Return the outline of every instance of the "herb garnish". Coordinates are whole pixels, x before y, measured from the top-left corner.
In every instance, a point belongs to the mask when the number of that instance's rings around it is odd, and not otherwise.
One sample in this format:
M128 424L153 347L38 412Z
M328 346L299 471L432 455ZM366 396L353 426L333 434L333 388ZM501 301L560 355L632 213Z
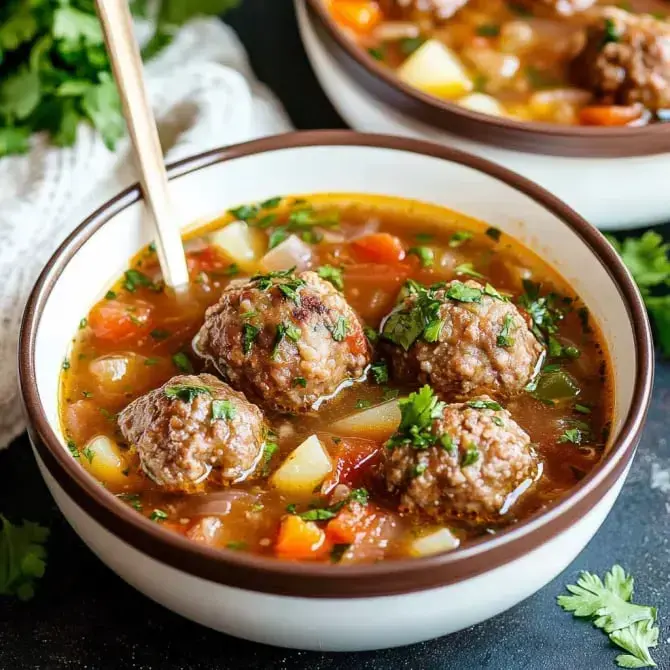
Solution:
M71 454L74 458L78 458L80 457L80 453L77 447L75 442L71 439L68 439L66 443L67 447Z
M493 227L489 227L485 232L486 235L496 242L500 240L502 233L498 228Z
M170 331L163 329L157 329L150 330L150 336L154 339L159 341L166 339L171 335Z
M334 545L331 551L330 555L330 559L332 563L339 563L350 547L350 544L343 543L339 543Z
M294 503L287 505L286 511L291 514L295 514L304 520L309 521L321 521L333 519L341 509L348 504L354 502L364 506L368 504L369 494L365 488L353 489L345 499L324 508L320 507L314 507L302 513L297 513L297 505Z
M449 245L452 249L458 247L469 240L473 238L473 233L469 231L457 231L450 236Z
M175 366L182 372L189 374L193 372L193 366L190 360L187 355L183 352L178 352L172 356L172 360Z
M386 446L390 449L407 444L418 450L426 449L438 443L438 439L432 432L433 421L442 416L446 404L437 398L430 386L424 385L419 391L412 393L406 398L398 401L401 414L401 421L395 434L387 441Z
M403 38L399 40L399 44L401 52L405 55L408 56L415 52L419 48L421 47L426 40L422 37L418 36L419 37L413 37Z
M364 333L366 337L370 343L374 344L379 340L379 335L375 329L368 326L364 326Z
M408 249L407 254L416 255L419 259L423 268L434 266L434 251L430 247L424 246L416 246Z
M478 447L474 444L470 443L467 447L462 456L460 464L462 468L471 466L478 461L480 457L480 453Z
M616 24L613 19L608 17L604 19L604 29L603 46L609 43L615 42L615 43L619 41L620 37Z
M532 331L540 342L545 343L549 335L556 333L558 329L558 323L564 318L565 314L557 305L559 298L556 293L550 293L545 296L540 296L541 285L524 278L522 283L525 292L519 299L519 304L527 311L533 322Z
M459 302L472 303L477 303L481 302L482 292L479 288L471 287L459 281L453 281L450 285L446 292L446 296L451 299Z
M252 276L251 280L256 282L260 291L266 291L276 287L283 294L298 305L300 305L299 289L307 283L295 275L295 266L287 270L275 271L265 274L257 274Z
M491 400L477 399L475 400L467 401L466 404L468 407L476 409L487 409L495 411L500 411L504 408L497 402Z
M49 535L48 529L36 523L24 520L21 525L15 525L9 522L4 516L0 515L0 595L9 596L15 596L22 601L30 600L34 596L35 582L44 575L46 564L46 552L44 546Z
M240 550L244 550L248 548L248 544L243 541L230 541L225 544L227 549L239 551Z
M302 332L300 328L290 323L281 323L277 325L275 340L271 356L272 360L276 360L277 355L279 351L279 346L286 336L287 337L294 342L298 342L300 340Z
M511 336L511 332L514 322L512 315L508 314L505 315L502 327L497 337L497 346L505 348L513 346L514 340Z
M329 265L323 265L318 268L317 273L319 277L329 282L337 289L341 291L344 289L343 273L342 269Z
M484 275L475 270L473 263L469 262L456 266L454 270L455 274L459 274L466 275L477 278L483 278Z
M303 377L295 377L292 382L292 386L295 387L299 386L303 388L306 388L307 384L307 380Z
M135 269L129 269L124 274L125 279L123 285L128 292L135 292L138 287L144 287L155 291L159 290L160 287L156 284L145 274Z
M171 399L178 399L184 402L191 402L199 395L211 395L211 389L208 387L195 385L179 384L177 385L169 386L164 389L165 396Z
M158 509L154 509L149 517L150 521L159 522L166 520L168 518L168 514L164 510Z
M212 421L219 420L231 420L237 415L237 409L230 400L214 399L212 402Z
M385 361L374 362L370 367L370 371L374 380L378 384L384 384L388 382L389 378L388 367Z
M385 56L384 55L384 50L380 47L372 47L367 50L370 55L377 61L383 61Z
M476 33L478 36L489 37L496 37L500 35L500 25L496 24L481 24L476 27Z
M275 440L276 439L274 433L269 432L266 438L263 449L262 465L261 472L262 476L267 476L269 472L271 462L274 455L279 449L278 445Z
M273 249L288 238L289 234L285 226L278 227L270 233L268 241L268 247L270 250Z
M331 332L332 336L335 341L343 341L346 337L349 326L348 321L345 317L339 316L336 323Z
M243 352L246 356L249 354L255 341L257 337L260 332L260 328L259 328L247 323L244 323L242 329L242 336Z
M607 633L610 641L630 653L618 655L615 660L619 667L630 668L657 667L648 650L658 645L659 630L656 624L656 608L630 603L633 593L634 581L632 576L626 574L621 566L615 565L605 575L604 583L597 575L585 571L581 573L576 585L568 585L567 589L573 595L562 595L557 598L558 605L576 617L589 617L593 625Z

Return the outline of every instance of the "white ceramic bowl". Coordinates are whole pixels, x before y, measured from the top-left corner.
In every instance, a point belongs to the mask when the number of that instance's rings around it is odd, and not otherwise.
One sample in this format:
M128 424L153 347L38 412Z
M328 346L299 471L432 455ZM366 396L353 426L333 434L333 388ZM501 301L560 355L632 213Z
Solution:
M619 157L598 157L590 154L588 143L600 129L579 129L583 139L572 149L573 155L561 155L561 137L550 136L545 132L527 132L528 137L507 139L508 146L500 145L493 118L451 106L452 117L441 126L420 117L426 106L406 105L417 113L403 112L399 104L391 105L384 101L386 96L377 94L377 65L362 51L357 61L332 38L332 29L324 25L322 17L308 11L307 0L294 0L301 35L309 60L322 87L338 112L351 127L359 131L385 133L433 141L487 158L532 179L562 199L593 224L603 229L624 229L659 224L670 220L670 191L666 184L670 168L670 151L659 153L650 149L648 155L639 155L637 138L631 133L629 142L622 143L620 138L612 138L610 146L622 148ZM652 140L652 146L670 146L670 123L654 128L659 141ZM474 117L480 127L457 133L459 119L454 112ZM517 142L525 141L530 150L511 148ZM529 128L542 128L549 124L528 124ZM397 93L391 86L384 86L383 92ZM567 126L564 139L570 139L571 129ZM318 6L324 0L312 0L312 6ZM398 103L408 100L398 95Z
M91 549L120 576L148 596L190 619L230 634L274 645L321 650L361 650L403 645L456 631L499 613L532 594L563 570L593 536L617 498L636 448L651 393L653 354L649 327L640 296L616 254L598 232L558 200L530 182L488 162L435 145L406 139L333 131L283 135L212 152L180 162L169 169L173 198L194 220L211 218L232 206L277 195L322 192L364 192L415 199L449 207L485 221L517 237L559 269L585 301L602 327L615 367L616 406L610 447L602 465L580 482L569 495L548 510L492 537L439 556L352 567L294 563L201 546L160 527L120 502L86 472L67 450L57 416L60 366L80 319L123 271L130 257L152 238L138 188L126 190L89 217L57 251L38 280L26 310L20 341L20 378L29 431L41 472L63 514Z

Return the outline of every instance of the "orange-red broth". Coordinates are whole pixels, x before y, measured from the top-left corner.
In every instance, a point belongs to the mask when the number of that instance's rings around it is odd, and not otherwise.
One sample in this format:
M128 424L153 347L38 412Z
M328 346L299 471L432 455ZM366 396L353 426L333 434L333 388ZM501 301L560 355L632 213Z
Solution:
M288 505L295 504L298 511L329 505L329 496L313 495L308 499L288 499L272 489L266 478L303 439L316 432L333 457L341 482L368 489L370 495L364 536L357 546L333 558L330 552L314 552L314 560L367 561L406 556L412 539L432 527L426 520L397 515L397 502L385 495L374 473L386 435L375 440L334 436L330 428L335 420L396 395L415 390L389 382L383 386L368 381L346 389L317 412L299 418L266 414L280 447L265 467L261 476L213 498L164 493L141 472L136 454L122 440L116 426L116 414L134 399L182 372L171 357L184 352L197 373L203 366L191 349L191 340L200 327L205 309L215 302L231 278L251 273L236 273L222 249L207 243L207 234L228 223L233 217L227 216L188 236L188 263L191 280L187 299L178 302L169 292L139 285L128 291L127 280L120 279L81 322L62 370L61 422L71 450L84 468L96 473L95 461L88 461L85 445L95 436L106 435L123 446L121 476L101 477L102 483L138 512L193 540L273 556L279 527ZM455 212L411 202L363 196L315 196L307 200L284 199L271 213L278 218L262 232L264 242L294 208L311 208L337 224L313 230L324 238L313 245L312 268L327 264L343 268L344 295L369 326L375 328L392 307L406 278L427 284L455 278L455 268L467 262L491 284L517 299L523 292L522 277L541 283L543 293L554 292L567 299L562 304L568 309L557 334L562 344L579 347L579 359L561 359L560 366L574 376L581 390L577 402L591 411L586 417L571 405L553 407L525 393L505 403L515 419L530 435L544 465L541 479L502 517L498 528L524 518L563 495L597 464L602 455L612 413L611 375L600 332L566 282L536 255L507 236ZM95 374L101 358L115 354L128 358L126 373L118 382ZM148 247L131 259L130 267L159 283L160 273L155 252ZM588 421L593 438L585 445L559 442L567 421ZM497 528L473 526L465 523L451 523L452 532L463 542ZM353 238L373 229L396 237L394 244L379 247ZM423 268L418 256L406 252L417 245L432 249L435 260L433 267ZM456 244L463 231L473 234L471 238ZM402 259L390 260L396 247ZM334 476L325 488L332 489L338 478Z

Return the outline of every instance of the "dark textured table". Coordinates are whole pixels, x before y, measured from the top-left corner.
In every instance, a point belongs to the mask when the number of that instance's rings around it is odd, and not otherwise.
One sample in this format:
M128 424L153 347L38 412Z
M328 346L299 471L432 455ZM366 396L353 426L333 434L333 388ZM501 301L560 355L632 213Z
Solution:
M398 669L595 670L614 668L615 651L602 633L560 611L554 599L584 569L601 573L617 561L635 575L637 601L659 606L662 643L654 654L660 668L670 669L670 500L670 447L666 439L670 406L670 366L660 363L657 367L653 405L634 466L618 502L595 538L565 573L527 601L492 620L443 639L390 651L338 655L287 651L241 641L204 629L171 613L134 591L101 563L75 535L56 508L39 475L25 436L20 437L8 450L0 453L0 512L15 521L24 517L51 526L48 570L33 601L25 604L0 599L0 670L45 669L197 669L234 668L257 669ZM298 39L290 0L243 0L243 5L229 18L246 44L259 77L277 91L297 128L343 127L316 84Z

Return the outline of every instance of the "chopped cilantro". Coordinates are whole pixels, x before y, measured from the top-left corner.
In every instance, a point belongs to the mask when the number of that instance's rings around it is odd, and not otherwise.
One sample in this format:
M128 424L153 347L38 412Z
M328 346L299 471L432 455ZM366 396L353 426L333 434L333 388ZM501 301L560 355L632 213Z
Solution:
M504 427L504 422L502 418L498 416L494 415L492 418L492 422L496 425L500 427Z
M475 270L473 263L469 262L456 266L454 270L455 274L459 274L466 275L477 278L483 278L484 275Z
M117 497L127 502L131 507L137 511L142 511L143 507L141 500L140 495L136 493L120 493Z
M501 411L503 408L499 403L491 400L477 399L475 400L467 401L466 404L469 407L475 409L487 409L495 411Z
M258 215L259 211L258 206L254 205L244 205L228 210L229 214L233 216L236 219L247 222L251 219L253 219Z
M153 290L157 290L158 286L145 274L135 269L129 269L124 274L125 279L123 286L129 292L135 292L138 287L144 287Z
M364 333L366 337L370 343L374 344L379 340L379 335L376 330L368 326L364 326Z
M407 254L416 255L419 259L423 268L434 266L434 251L430 247L424 246L415 246L408 249Z
M418 477L426 471L428 467L428 463L424 461L421 461L415 465L414 470L414 476Z
M384 49L381 47L372 47L368 48L368 52L372 58L378 61L383 61L385 57Z
M275 340L271 356L274 361L279 353L279 347L286 336L294 342L300 341L302 330L291 323L281 323L277 325Z
M498 347L508 348L514 345L514 340L511 336L511 333L514 322L512 315L509 314L505 315L502 327L497 337L496 343Z
M244 550L248 548L248 544L243 541L229 541L225 545L227 549L238 551L240 550Z
M236 408L230 400L214 399L212 402L212 421L219 420L231 420L236 417L237 412Z
M285 226L281 226L273 230L269 237L268 244L268 249L273 249L281 243L288 238L289 234Z
M151 337L156 340L162 340L166 339L171 335L170 331L163 329L153 329L150 333Z
M330 553L330 561L333 563L339 563L350 547L350 544L343 543L339 543L334 545Z
M71 365L69 360L66 358L65 358L62 363L62 370L66 371L70 369Z
M496 37L500 35L500 25L496 24L480 24L476 29L476 33L478 36L489 37Z
M452 249L460 246L469 240L473 238L473 233L469 231L457 231L450 236L449 245Z
M373 363L370 367L370 371L374 380L378 384L384 384L388 382L389 378L388 367L385 361L378 361L380 362Z
M332 336L335 341L342 341L346 338L348 329L349 328L348 321L345 317L339 316L336 323L331 332Z
M411 37L403 38L399 40L399 44L401 52L406 56L410 55L423 45L426 40L420 36L415 37Z
M242 336L243 352L246 356L249 354L255 341L257 337L260 332L259 328L247 323L244 323L242 329Z
M471 443L467 447L462 456L461 461L461 468L467 467L472 465L478 461L480 457L480 453L478 447Z
M149 517L151 521L158 522L164 521L168 518L168 514L164 510L158 509L154 509Z
M71 439L68 439L66 443L67 447L71 454L74 458L78 458L80 457L80 453L77 447L75 442Z
M591 414L592 410L587 406L582 404L575 404L574 406L574 410L579 413L584 414L586 415Z
M307 384L307 380L303 377L297 377L293 379L292 383L293 387L295 387L299 386L303 388L306 388Z
M193 366L190 360L187 355L183 352L178 352L172 356L172 360L177 369L184 373L189 374L193 372Z
M446 451L451 454L454 454L456 450L456 446L452 437L448 434L445 434L440 437L439 442L440 446Z
M93 462L95 456L95 452L89 447L85 447L81 452L90 464Z
M227 276L234 276L238 274L239 274L240 270L237 264L233 263L223 270L223 274Z
M192 402L197 395L211 395L211 389L208 387L195 385L179 384L165 387L164 393L167 398L174 399L178 399L184 402Z
M86 318L82 318L79 323L79 329L83 329L87 327L88 322Z
M282 196L277 196L268 199L260 203L260 207L263 209L272 209L276 208L280 205L282 200Z
M555 293L550 293L545 296L540 296L541 285L524 278L523 287L525 292L519 299L519 303L530 316L533 323L532 331L540 341L545 342L548 336L554 334L558 331L558 323L564 318L565 314L557 305L559 298Z
M479 288L470 287L463 283L458 281L453 281L447 290L446 294L449 299L466 303L477 303L481 302L482 292Z
M261 474L266 477L269 474L270 464L274 455L279 450L278 444L275 442L274 433L269 433L264 444Z
M401 420L397 431L387 442L387 447L391 449L401 445L408 444L416 449L426 449L434 445L438 439L432 432L433 421L441 416L444 410L445 404L437 398L430 386L424 385L419 391L412 393L407 397L398 401L401 413Z
M493 241L497 242L500 240L502 233L498 228L493 227L489 227L485 232L486 235L490 237Z
M144 364L144 365L149 366L154 366L160 362L160 359L155 357L150 357L145 359Z
M112 300L116 298L117 296L116 292L109 290L105 295L105 299L110 300Z
M337 514L337 513L325 508L319 508L315 509L312 509L297 515L305 521L319 521L328 520L334 518Z
M341 291L344 289L343 274L342 269L329 265L320 266L317 271L319 277L329 282L337 289Z
M604 20L604 29L603 46L609 43L615 43L619 41L620 35L616 24L612 18L606 17Z

